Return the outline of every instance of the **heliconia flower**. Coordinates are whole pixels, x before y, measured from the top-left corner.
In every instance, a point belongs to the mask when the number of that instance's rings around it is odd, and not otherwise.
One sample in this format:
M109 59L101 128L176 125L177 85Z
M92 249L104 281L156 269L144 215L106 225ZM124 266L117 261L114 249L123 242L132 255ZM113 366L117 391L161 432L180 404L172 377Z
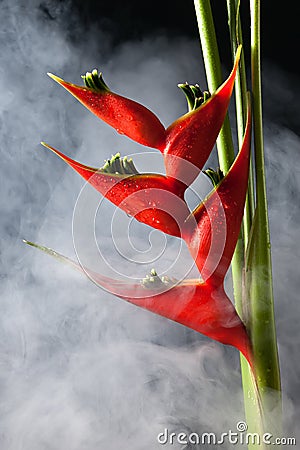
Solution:
M102 168L98 169L83 165L78 162L73 160L47 144L41 143L60 157L94 187L98 191L110 201L128 214L132 216L139 221L151 226L173 236L180 237L185 219L189 216L190 212L184 200L184 194L185 186L179 181L171 179L159 174L139 174L134 165L131 159L124 158L120 158L120 153L113 156Z
M241 45L237 50L233 69L227 80L210 96L206 96L199 102L197 90L194 86L182 90L190 90L195 97L195 109L180 117L165 130L158 118L149 110L142 105L112 92L105 83L102 74L98 75L97 69L83 76L86 86L79 86L65 81L54 75L48 74L67 90L92 112L119 132L144 145L158 149L163 153L167 177L183 181L188 187L198 175L209 155L214 145L223 123L228 107L232 92L241 51ZM181 159L188 161L191 165L182 165ZM191 97L187 93L189 105Z
M28 241L23 241L70 265L81 272L85 272L93 281L110 292L130 303L188 327L219 342L236 347L245 357L252 368L252 355L250 342L246 330L230 300L227 296L222 285L217 288L209 283L196 280L185 280L172 286L172 279L168 287L169 280L162 279L152 270L150 275L139 283L132 284L121 280L115 280L82 268L75 262L46 247L40 246ZM166 288L160 291L161 284L166 284Z
M203 202L191 213L184 199L185 190L195 179L211 152L224 120L232 92L241 50L239 46L233 69L227 80L211 96L201 92L199 86L181 85L186 94L190 111L175 121L166 131L155 115L142 105L111 92L97 72L87 73L85 77L86 87L77 86L51 76L94 113L121 133L144 145L159 149L163 153L167 176L155 174L139 174L131 160L123 158L118 154L99 169L88 167L73 160L52 147L45 145L60 157L111 202L138 220L162 231L185 240L200 273L202 279L178 281L165 277L160 278L154 270L139 284L132 284L94 273L47 248L28 243L87 273L92 280L109 291L131 303L184 325L224 344L232 345L240 350L252 367L252 355L250 341L245 328L234 307L224 290L224 277L229 267L239 234L243 213L248 180L251 128L251 114L249 101L247 122L243 143L234 163L226 175L208 170L208 174L216 186Z
M234 163L227 174L220 181L210 194L192 214L186 219L183 237L186 241L198 267L202 280L185 280L178 283L174 280L164 277L160 278L154 270L139 284L132 284L106 277L83 268L92 280L109 291L131 303L186 326L224 344L232 345L242 352L252 368L252 355L250 341L245 328L234 307L224 290L224 278L229 266L238 237L242 219L247 186L250 154L251 122L251 113L249 100L247 123L243 143ZM82 271L79 265L51 250L26 241L28 243L65 262ZM196 226L189 227L189 221L196 222Z

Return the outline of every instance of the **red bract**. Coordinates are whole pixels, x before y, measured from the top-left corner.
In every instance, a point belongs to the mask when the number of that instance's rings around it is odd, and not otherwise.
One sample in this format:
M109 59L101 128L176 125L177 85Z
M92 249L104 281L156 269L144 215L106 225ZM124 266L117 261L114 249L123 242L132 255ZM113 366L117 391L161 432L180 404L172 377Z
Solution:
M181 324L224 344L231 345L237 348L245 357L252 366L251 345L245 327L238 316L234 307L230 300L227 296L222 285L217 288L209 283L196 280L187 280L165 291L158 294L154 288L146 288L140 285L130 285L86 271L92 280L116 295L135 305Z
M62 79L50 73L48 75L61 85L67 90L94 114L101 119L116 129L116 131L127 136L140 144L151 147L157 148L163 145L165 138L165 129L155 114L141 104L112 92L103 81L102 74L98 75L94 70L91 74L87 74L91 87L85 87L66 82Z
M201 283L196 280L186 280L184 284L173 287L169 291L158 294L153 293L153 296L148 296L144 298L140 298L133 296L131 290L128 293L123 287L118 296L125 299L131 303L172 320L188 327L211 338L224 344L232 345L241 351L251 365L251 352L249 339L244 326L236 312L234 307L221 286L217 289L213 287L208 283Z
M104 82L101 73L99 77L96 69L91 73L87 73L85 77L86 87L75 85L67 82L49 73L50 76L67 90L92 112L104 121L114 127L119 133L124 134L141 144L158 149L163 153L167 177L183 181L188 187L198 175L209 155L214 145L225 118L232 92L241 50L240 46L236 54L234 67L229 77L210 98L194 110L179 118L165 130L158 118L144 106L110 91ZM179 161L183 159L188 161L191 165L185 165Z
M165 160L166 174L174 178L183 181L186 185L190 185L198 175L212 150L222 126L227 111L233 88L237 69L240 57L241 47L239 47L236 54L234 67L229 77L207 101L199 107L181 117L168 127L166 131L166 144L163 150ZM181 163L180 159L184 159L193 164L198 170L191 170L188 166Z
M98 191L114 204L139 221L151 226L173 236L180 237L183 225L190 212L183 198L185 186L178 181L158 174L138 174L131 160L121 159L118 154L106 163L106 169L98 169L86 166L73 160L47 144L42 144L60 157L94 187ZM108 168L114 169L118 169L117 173L107 172ZM126 171L126 163L129 169Z
M154 280L135 284L110 278L81 267L73 261L48 248L26 241L24 242L35 247L80 271L86 273L92 281L119 297L130 303L188 327L221 343L235 346L244 356L252 367L252 359L250 342L244 326L236 312L234 307L226 294L222 285L217 288L209 283L196 280L186 280L172 287L172 283L163 285L162 280L157 276L151 276L148 280Z
M193 223L196 221L198 225L191 235L190 226L184 234L185 239L203 279L218 285L222 282L230 264L239 234L244 210L244 206L248 182L249 163L250 155L251 125L251 116L250 99L249 101L247 123L243 143L239 153L234 163L225 177L211 193L204 202L199 205L194 211L191 217Z

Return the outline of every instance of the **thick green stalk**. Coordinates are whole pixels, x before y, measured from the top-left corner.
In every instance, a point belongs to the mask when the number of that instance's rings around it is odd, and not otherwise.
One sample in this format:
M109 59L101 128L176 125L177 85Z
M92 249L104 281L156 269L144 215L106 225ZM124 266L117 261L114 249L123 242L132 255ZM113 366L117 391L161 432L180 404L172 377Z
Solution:
M262 435L264 427L262 413L260 406L260 398L255 380L248 364L241 354L241 370L245 412L249 432ZM246 119L247 107L247 88L245 64L243 52L242 54L240 66L236 76L235 87L236 115L238 138L239 146L243 138ZM230 34L232 53L234 55L238 44L242 42L242 33L240 19L237 9L239 0L227 0L228 21ZM247 247L248 240L253 218L254 201L253 196L253 189L254 179L253 168L251 166L249 176L248 191L246 200L243 224L245 247ZM249 299L247 295L245 284L246 280L244 277L244 289L241 296L234 292L235 304L237 311L244 322L248 327L249 317ZM258 445L250 444L249 449L262 448Z
M209 90L213 92L222 84L223 80L220 59L211 8L210 0L194 0L202 50ZM228 171L235 157L230 124L228 115L227 115L217 141L217 146L220 169L225 173ZM241 231L232 262L232 270L234 289L235 293L238 297L242 297L242 268L244 264L244 245L242 232Z
M251 62L253 105L253 116L256 184L256 208L255 217L249 243L246 272L247 288L250 298L250 316L249 327L253 348L258 388L261 396L263 406L266 416L266 427L267 431L273 432L273 427L268 419L277 408L279 415L281 408L281 388L274 315L271 260L271 250L269 230L265 174L262 112L261 72L260 51L260 0L251 0ZM277 418L272 417L272 421Z

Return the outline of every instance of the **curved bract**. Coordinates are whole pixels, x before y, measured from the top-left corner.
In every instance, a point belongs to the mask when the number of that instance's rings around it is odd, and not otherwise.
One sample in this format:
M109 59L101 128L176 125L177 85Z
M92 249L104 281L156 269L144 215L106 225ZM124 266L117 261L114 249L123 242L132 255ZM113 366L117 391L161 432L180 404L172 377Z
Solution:
M189 215L190 211L183 198L185 186L179 182L158 174L131 174L110 173L104 172L100 169L90 167L73 160L47 144L43 143L44 146L52 151L62 159L94 187L100 193L126 213L132 216L139 221L159 230L176 237L181 237L183 225L186 219Z
M141 144L149 147L158 148L164 145L165 135L165 129L156 115L144 106L130 99L126 98L111 91L107 88L93 88L81 86L67 82L60 78L52 74L48 73L49 76L63 87L100 119L115 128L118 133L123 134Z

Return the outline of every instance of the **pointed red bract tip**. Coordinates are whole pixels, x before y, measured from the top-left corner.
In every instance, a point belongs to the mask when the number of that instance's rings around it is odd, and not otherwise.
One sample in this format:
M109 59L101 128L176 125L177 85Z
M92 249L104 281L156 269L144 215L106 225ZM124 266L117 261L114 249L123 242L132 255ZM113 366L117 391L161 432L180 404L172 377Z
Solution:
M99 192L115 205L139 221L175 237L181 237L181 232L184 223L190 212L183 198L184 190L182 186L177 182L162 175L156 174L123 175L103 172L99 169L87 166L73 160L54 148L44 143L42 145L49 149L62 159L86 180ZM174 187L177 183L177 187L174 192Z
M67 82L60 78L52 74L48 74L51 78L62 86L94 114L109 125L116 129L117 132L125 135L139 143L146 146L159 149L164 146L165 138L165 128L154 113L144 106L132 100L107 90L97 90L82 86L80 86Z
M182 180L186 185L190 185L197 177L213 148L225 118L230 100L233 88L240 57L241 47L239 47L236 54L233 70L227 79L207 101L197 109L190 112L181 117L168 127L166 131L166 145L164 151L166 174L174 178ZM180 159L184 159L195 166L195 170L191 170L190 165L180 163Z

